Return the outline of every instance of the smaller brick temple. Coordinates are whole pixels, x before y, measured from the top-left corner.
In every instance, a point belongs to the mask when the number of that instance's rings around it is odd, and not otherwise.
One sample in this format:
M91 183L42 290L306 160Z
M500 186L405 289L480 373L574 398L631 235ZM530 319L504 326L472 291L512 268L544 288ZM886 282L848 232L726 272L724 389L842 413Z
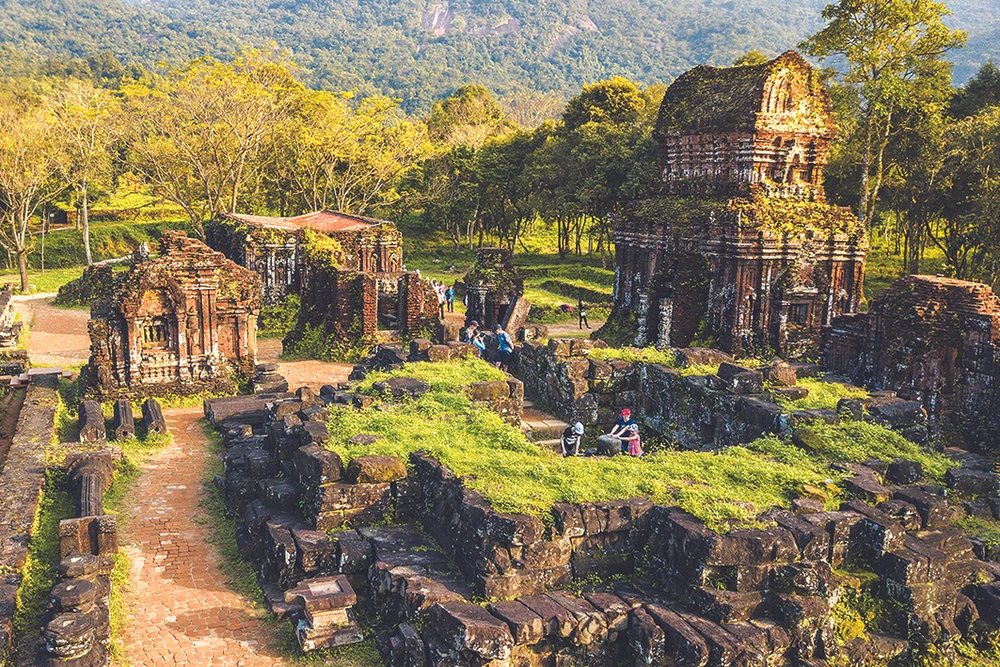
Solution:
M168 231L163 236L158 257L134 264L127 270L115 275L111 295L92 304L89 326L91 353L86 373L89 394L103 399L235 390L234 375L250 377L256 361L256 323L262 299L256 275L183 232Z
M531 305L523 298L524 289L522 276L513 264L511 251L504 248L479 248L476 253L476 261L463 279L466 303L466 325L476 320L483 331L491 331L495 324L499 323L514 337L525 322Z
M293 217L274 217L226 213L210 223L205 230L208 243L234 261L258 273L265 304L277 304L290 294L299 295L301 304L297 324L284 340L285 349L292 349L305 337L319 329L331 346L349 347L428 334L439 322L438 302L432 288L418 273L404 270L402 259L402 236L393 222L330 211L319 211Z
M987 285L935 276L911 275L900 279L872 302L869 312L837 317L822 331L821 362L826 368L874 390L892 390L904 399L920 401L928 413L932 427L938 434L964 436L970 445L994 443L990 448L997 451L997 432L1000 428L1000 300Z
M825 203L822 172L835 130L829 93L819 76L798 53L789 52L765 64L730 68L698 67L679 77L664 95L655 131L663 177L661 194L637 203L613 225L616 261L613 313L601 336L619 343L684 347L696 342L709 344L733 354L778 354L789 358L815 356L821 326L842 313L855 312L861 303L867 240L851 211Z

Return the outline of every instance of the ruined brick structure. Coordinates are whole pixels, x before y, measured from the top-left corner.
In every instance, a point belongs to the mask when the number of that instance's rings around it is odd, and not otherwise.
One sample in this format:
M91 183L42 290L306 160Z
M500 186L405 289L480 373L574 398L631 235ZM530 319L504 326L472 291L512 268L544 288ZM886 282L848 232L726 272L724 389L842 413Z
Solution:
M503 248L482 248L477 250L475 263L463 280L466 297L466 324L476 320L483 330L491 330L495 324L499 323L507 329L513 336L516 332L507 325L514 320L517 330L524 324L530 304L523 303L523 280L513 265L511 251Z
M208 226L206 234L209 243L232 260L259 273L265 304L279 303L287 294L298 294L302 300L298 324L286 340L286 344L296 345L310 328L322 327L326 336L354 344L398 337L414 337L436 325L438 306L435 294L418 273L405 271L402 261L402 236L392 222L328 211L321 211L289 218L232 214L223 215Z
M159 257L136 264L115 278L113 296L92 304L90 321L91 355L87 370L89 393L102 398L131 397L233 389L233 374L252 375L256 356L256 323L262 297L255 275L199 241L179 232L166 232L162 238Z
M900 396L921 402L929 414L933 428L940 433L953 433L965 435L971 444L996 442L996 433L1000 426L1000 300L987 285L939 277L912 275L900 279L874 301L868 313L835 318L823 331L820 360L828 368L874 389L896 391Z
M824 203L822 171L834 130L829 93L818 76L798 53L790 52L762 65L727 68L698 67L675 80L664 97L655 131L662 166L663 193L636 205L615 224L616 270L612 322L602 336L640 345L686 346L699 337L730 353L776 352L788 358L815 355L820 327L839 314L855 312L861 303L866 244L865 234L850 211Z

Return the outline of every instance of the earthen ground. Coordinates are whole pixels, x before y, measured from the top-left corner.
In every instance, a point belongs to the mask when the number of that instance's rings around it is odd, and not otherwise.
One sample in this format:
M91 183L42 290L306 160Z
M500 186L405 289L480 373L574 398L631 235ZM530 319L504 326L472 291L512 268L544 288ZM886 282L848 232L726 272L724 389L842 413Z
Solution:
M207 523L207 511L200 503L205 492L204 479L211 455L199 408L177 408L163 411L174 442L142 466L142 474L133 491L134 512L124 531L127 556L131 559L130 622L125 634L125 648L131 664L138 665L189 664L194 665L272 665L285 664L273 651L277 628L228 587L217 550L210 542L211 527Z
M354 364L310 360L296 361L281 360L281 341L277 339L259 339L258 344L258 352L257 357L259 363L277 363L279 373L287 379L290 389L294 390L305 385L316 391L325 384L335 384L339 382L346 382Z
M88 361L90 344L88 332L89 311L85 309L70 309L53 306L50 301L54 294L39 294L35 295L13 297L14 308L21 317L21 321L32 326L29 347L29 356L33 367L79 367Z

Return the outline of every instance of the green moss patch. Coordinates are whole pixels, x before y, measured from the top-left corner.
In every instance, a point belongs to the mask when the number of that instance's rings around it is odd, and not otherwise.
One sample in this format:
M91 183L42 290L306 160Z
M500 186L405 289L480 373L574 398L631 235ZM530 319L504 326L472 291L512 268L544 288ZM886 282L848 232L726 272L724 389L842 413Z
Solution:
M841 399L861 399L866 398L870 395L866 390L837 382L829 382L816 378L804 378L799 380L797 384L809 391L809 395L801 399L791 400L781 396L776 396L776 401L787 411L822 409L835 410Z

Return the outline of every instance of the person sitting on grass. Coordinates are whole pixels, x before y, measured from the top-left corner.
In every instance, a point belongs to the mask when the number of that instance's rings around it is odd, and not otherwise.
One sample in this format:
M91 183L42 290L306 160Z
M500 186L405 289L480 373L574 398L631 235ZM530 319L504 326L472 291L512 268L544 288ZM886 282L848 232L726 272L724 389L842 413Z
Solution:
M628 454L634 456L642 456L642 452L639 431L639 427L636 421L631 418L631 411L627 407L621 410L619 418L609 434L609 435L617 437L621 440L621 450L622 454Z
M579 448L584 432L584 427L581 422L577 422L571 426L568 426L564 431L561 437L562 454L564 457L571 456L580 456ZM568 452L572 448L572 455Z
M497 323L493 329L497 339L498 349L496 366L507 372L508 370L513 351L513 343L509 334L503 330L501 325Z

